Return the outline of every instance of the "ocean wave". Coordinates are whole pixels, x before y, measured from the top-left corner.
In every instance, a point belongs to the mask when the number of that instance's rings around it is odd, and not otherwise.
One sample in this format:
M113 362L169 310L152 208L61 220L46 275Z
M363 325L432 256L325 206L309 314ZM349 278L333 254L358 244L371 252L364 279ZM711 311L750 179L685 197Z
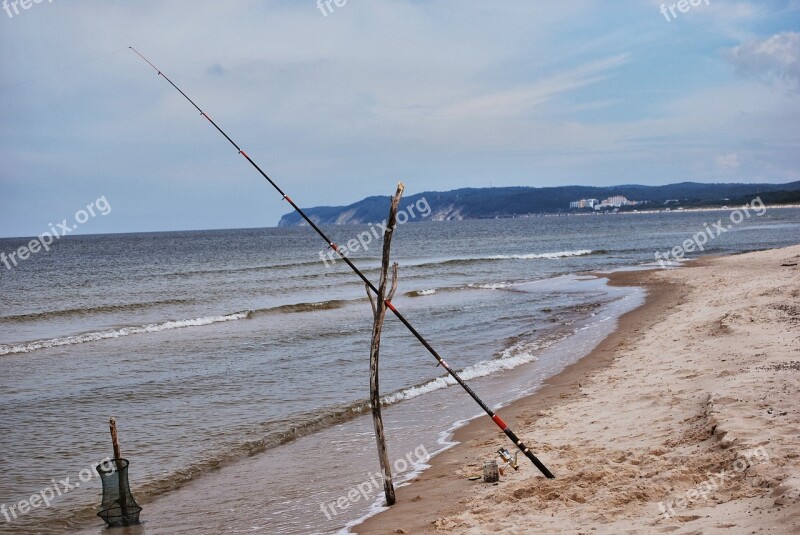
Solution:
M309 312L325 310L331 310L341 308L348 304L365 300L365 298L360 299L346 300L334 300L315 302L304 302L293 304L282 305L249 311L249 319L256 316L271 314L296 313Z
M483 361L463 369L458 374L463 380L469 380L490 375L502 371L510 370L522 365L538 360L534 353L552 345L561 338L554 337L535 342L523 342L510 347L501 352L499 358ZM389 405L413 398L457 384L456 380L449 374L429 381L382 397L381 405Z
M434 266L459 265L468 265L478 263L484 263L505 260L523 260L546 259L555 259L593 255L607 254L606 250L593 250L583 249L545 253L539 253L504 255L496 255L476 257L448 258L433 260L421 260L414 262L404 262L403 266L414 268Z
M187 276L204 275L231 274L236 274L277 270L288 270L295 269L299 267L310 266L323 263L318 259L311 261L301 261L290 263L281 263L239 267L224 267L216 269L209 269L174 271L156 274L155 276L183 278Z
M154 323L138 326L132 326L111 330L101 331L50 339L33 341L14 345L0 345L0 356L10 354L25 353L48 348L92 342L139 334L155 333L167 330L189 327L205 326L217 323L245 319L251 319L257 316L273 314L286 314L338 309L350 303L365 300L365 298L350 300L335 300L282 305L254 310L246 310L230 314L181 320L173 320L160 323Z
M123 312L169 305L173 305L190 304L194 303L194 299L170 299L157 301L94 306L94 307L53 310L24 314L4 316L0 317L0 322L9 322L18 323L48 319L75 316L97 314Z
M179 278L183 278L187 276L204 275L231 274L236 274L256 272L293 270L300 268L315 266L326 266L320 258L291 262L239 267L224 267L216 269L207 269L165 272L155 276ZM364 262L377 262L377 266L366 269L376 269L380 267L380 257L368 256L354 256L349 259ZM333 264L337 266L340 261L344 266L344 261L338 256L333 256Z
M117 338L130 335L159 332L167 330L189 327L203 326L216 323L246 319L251 316L250 310L222 316L213 316L187 320L169 321L162 323L123 328L112 330L93 332L77 335L36 341L15 345L0 345L0 355L32 352L37 350Z
M595 254L602 254L602 252L585 249L583 250L563 251L550 253L546 253L515 255L499 255L488 257L489 259L496 260L505 260L512 259L521 260L544 259L553 259L573 257L584 256Z
M408 297L419 297L433 295L437 293L437 289L427 289L423 290L411 291L404 293Z
M509 255L499 255L479 257L470 257L433 260L421 259L414 261L401 262L405 268L411 268L455 264L468 264L504 260L554 259L589 255L606 254L606 250L575 250L549 253L540 253ZM283 270L291 270L322 264L322 260L317 259L288 263L266 264L262 265L239 267L229 267L216 269L176 271L156 274L157 277L176 278L183 278L187 276L206 275L229 274ZM378 271L380 267L380 258L370 256L364 257L349 257L356 262L361 262L361 271ZM348 272L329 272L334 276L341 275L348 276ZM316 274L301 275L301 277L317 277ZM333 260L342 261L337 256Z
M484 283L480 284L474 283L469 284L467 287L473 289L487 289L492 290L505 289L516 285L521 283L499 282L501 283Z

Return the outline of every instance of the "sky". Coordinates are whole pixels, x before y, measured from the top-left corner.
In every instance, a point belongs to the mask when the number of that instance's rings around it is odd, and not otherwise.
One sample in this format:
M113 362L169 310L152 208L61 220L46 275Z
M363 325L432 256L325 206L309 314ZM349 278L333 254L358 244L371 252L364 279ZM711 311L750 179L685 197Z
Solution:
M300 206L347 205L369 195L390 195L402 179L408 194L468 187L650 184L682 182L787 182L800 180L800 0L739 1L697 0L678 6L677 1L631 0L476 1L468 0L350 0L318 4L317 0L137 0L6 0L0 13L0 236L35 236L103 198L110 210L78 225L77 234L274 226L290 207L183 98L127 47L134 46L163 71L224 129Z

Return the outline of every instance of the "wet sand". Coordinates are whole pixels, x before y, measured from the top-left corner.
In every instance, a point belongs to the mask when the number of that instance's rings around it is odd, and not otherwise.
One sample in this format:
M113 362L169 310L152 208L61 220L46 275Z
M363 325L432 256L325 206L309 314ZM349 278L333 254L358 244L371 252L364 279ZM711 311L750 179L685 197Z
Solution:
M353 529L360 535L394 533L800 533L800 279L800 245L790 248L699 260L681 269L611 274L611 285L645 285L649 293L646 305L621 317L618 329L587 356L547 382L544 389L498 412L557 477L548 481L521 455L519 472L508 469L497 485L467 479L482 472L482 464L500 447L512 446L487 417L475 420L454 435L461 444L435 457L430 468L411 484L398 490L398 504Z

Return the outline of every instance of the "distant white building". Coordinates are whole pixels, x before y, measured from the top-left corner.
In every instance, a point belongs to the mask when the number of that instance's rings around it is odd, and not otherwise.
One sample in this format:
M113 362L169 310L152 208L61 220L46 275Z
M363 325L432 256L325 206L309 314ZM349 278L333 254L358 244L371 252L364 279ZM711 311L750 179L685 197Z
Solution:
M618 208L624 206L634 206L640 203L636 201L632 201L628 200L625 196L620 195L616 195L608 198L604 200L597 205L593 206L595 210L599 210L603 208Z
M570 204L570 208L582 209L585 208L593 208L600 202L596 199L581 199L583 200L572 202Z
M618 208L624 206L633 206L641 203L637 201L630 201L624 196L620 195L616 195L601 201L597 199L582 199L578 201L570 202L570 209L577 209L592 208L595 210L599 210L605 208Z

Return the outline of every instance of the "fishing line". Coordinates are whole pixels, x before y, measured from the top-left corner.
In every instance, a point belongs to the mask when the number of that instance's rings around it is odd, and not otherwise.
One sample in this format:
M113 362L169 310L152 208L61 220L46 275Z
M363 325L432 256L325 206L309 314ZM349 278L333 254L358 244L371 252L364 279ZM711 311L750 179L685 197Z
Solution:
M176 90L236 149L238 153L247 160L292 207L340 257L365 284L373 291L375 295L379 295L378 289L349 258L343 255L337 246L309 217L250 157L247 153L214 122L209 115L205 112L169 78L159 69L133 47L128 47L148 64ZM386 305L414 336L430 353L447 372L478 404L491 418L495 423L524 454L546 477L551 479L555 477L548 469L530 450L498 415L492 411L448 364L429 343L416 329L396 308L389 300L385 300Z

